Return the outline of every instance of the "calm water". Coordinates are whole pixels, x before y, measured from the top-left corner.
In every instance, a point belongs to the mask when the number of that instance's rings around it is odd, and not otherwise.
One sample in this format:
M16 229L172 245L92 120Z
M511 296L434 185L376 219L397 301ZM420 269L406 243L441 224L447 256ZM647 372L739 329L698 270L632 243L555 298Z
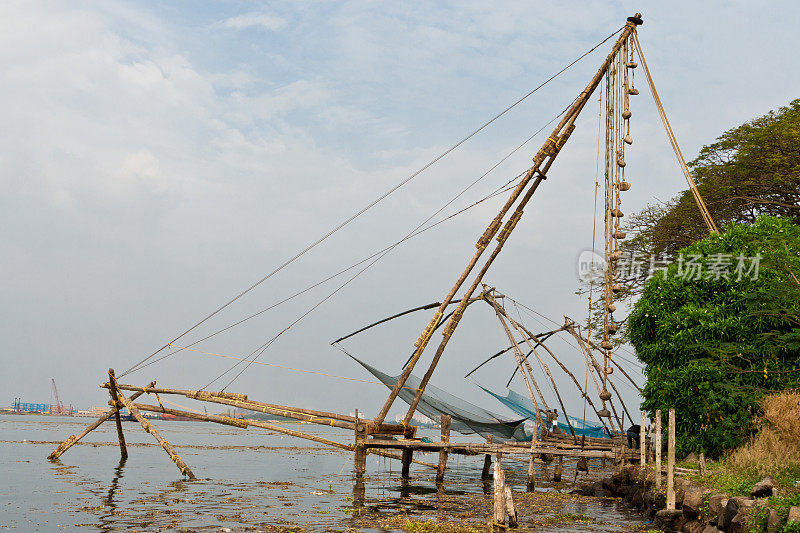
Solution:
M384 517L405 516L422 519L463 515L489 505L490 498L483 493L491 487L480 482L481 457L450 457L445 487L437 489L431 469L414 464L411 482L401 482L398 462L369 455L364 486L353 484L352 454L254 428L246 430L204 423L182 422L155 422L160 431L174 446L199 479L192 482L184 481L161 447L134 422L123 423L130 452L126 462L121 462L114 423L105 423L64 454L58 463L47 462L46 457L66 436L77 433L94 420L87 418L1 415L0 420L0 528L27 531L101 530L108 531L252 531L297 526L311 531L382 529ZM528 523L528 531L626 531L643 526L641 518L616 501L578 499L561 494L572 486L557 487L543 481L536 486L546 507L536 509L536 523ZM524 490L526 463L505 460L508 480L515 490ZM343 442L353 440L350 432L304 424L300 428ZM570 524L555 519L566 514L584 517ZM574 479L574 465L565 463L564 479ZM430 454L414 458L436 463L438 455ZM597 468L593 464L592 475L600 475Z

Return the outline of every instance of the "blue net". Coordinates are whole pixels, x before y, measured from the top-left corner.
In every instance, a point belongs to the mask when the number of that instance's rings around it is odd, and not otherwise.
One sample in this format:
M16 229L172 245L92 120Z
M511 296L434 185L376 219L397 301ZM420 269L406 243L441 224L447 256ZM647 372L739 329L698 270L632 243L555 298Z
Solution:
M451 415L451 429L463 434L479 434L485 437L492 435L495 441L522 441L531 440L531 436L525 432L524 423L528 416L524 414L522 419L512 420L491 412L453 395L428 383L416 409L432 420L439 421L442 414ZM412 374L408 378L398 397L410 405L413 400L422 380ZM397 384L400 376L391 376L352 356L347 354L383 383L391 389Z
M482 386L477 385L483 390L495 398L517 414L534 420L536 415L533 402L528 398L510 389L507 389L507 394L502 396ZM569 420L577 436L583 436L599 438L610 438L606 430L602 425L589 422L584 423L583 419L564 414ZM568 423L558 421L557 424L564 434L571 434Z

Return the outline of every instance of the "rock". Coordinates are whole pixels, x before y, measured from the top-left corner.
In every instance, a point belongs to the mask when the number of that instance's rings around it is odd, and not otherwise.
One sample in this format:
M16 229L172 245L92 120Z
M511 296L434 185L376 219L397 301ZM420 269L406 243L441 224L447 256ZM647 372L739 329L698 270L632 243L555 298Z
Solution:
M727 504L728 499L727 495L721 494L714 494L709 499L709 511L710 515L709 518L714 524L718 524L719 522L717 519L721 514Z
M793 522L800 523L800 506L793 506L789 508L788 519L789 523Z
M680 532L684 533L702 533L704 526L699 520L695 519L688 520L682 527Z
M644 503L642 495L642 490L639 488L637 488L631 498L630 503L633 507L637 508L641 508Z
M767 520L766 533L777 533L781 527L781 523L780 518L776 510L770 508Z
M717 526L727 532L735 531L741 533L746 529L747 520L749 515L749 511L755 504L754 500L744 497L736 497L728 500L722 515L722 520L718 520Z
M700 511L703 504L703 500L704 494L702 490L694 489L685 493L682 503L682 508L685 515L690 518L696 518L700 515Z
M775 487L777 483L771 476L767 476L761 481L755 484L751 492L751 497L758 498L773 496L772 495Z
M655 523L658 528L667 531L679 531L685 522L682 511L677 509L673 510L662 509L655 514Z
M683 489L679 489L681 490L676 490L675 495L675 501L676 507L680 507L682 504L686 491Z
M690 452L683 460L683 462L697 462L699 459L698 455L694 452Z
M611 497L612 493L606 489L603 481L596 481L591 485L590 490L590 495L597 497Z
M735 498L730 498L725 507L718 516L717 526L724 531L729 531L734 517L739 513L739 507Z
M721 530L712 525L708 524L703 528L701 533L719 533Z

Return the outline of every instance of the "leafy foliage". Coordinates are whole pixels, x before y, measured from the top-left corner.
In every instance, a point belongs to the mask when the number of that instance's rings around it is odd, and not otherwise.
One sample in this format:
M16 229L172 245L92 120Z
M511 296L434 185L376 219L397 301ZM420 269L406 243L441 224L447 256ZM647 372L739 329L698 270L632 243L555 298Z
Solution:
M721 235L713 235L680 250L679 260L648 281L628 320L629 338L646 367L648 381L644 391L644 408L652 414L659 408L665 418L668 408L675 406L679 453L701 450L714 457L742 443L752 429L751 421L758 410L758 401L766 391L797 387L800 383L800 285L793 272L800 272L800 227L787 219L763 216L752 224L730 224ZM719 262L720 258L728 258L731 264L727 275L710 274L709 266ZM699 276L690 276L685 258L694 258L706 268ZM753 257L759 257L757 278L754 271L745 272L745 268L754 268Z

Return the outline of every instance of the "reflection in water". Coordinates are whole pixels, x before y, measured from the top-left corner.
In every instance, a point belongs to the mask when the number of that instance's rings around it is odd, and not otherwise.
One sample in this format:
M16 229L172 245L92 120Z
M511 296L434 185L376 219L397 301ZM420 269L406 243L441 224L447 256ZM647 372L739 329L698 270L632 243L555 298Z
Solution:
M114 498L118 488L120 480L125 476L123 472L127 457L122 456L118 464L114 469L114 475L106 495L103 499L103 508L104 514L99 515L100 523L100 528L104 531L110 531L114 529L114 518L116 514L117 503Z

